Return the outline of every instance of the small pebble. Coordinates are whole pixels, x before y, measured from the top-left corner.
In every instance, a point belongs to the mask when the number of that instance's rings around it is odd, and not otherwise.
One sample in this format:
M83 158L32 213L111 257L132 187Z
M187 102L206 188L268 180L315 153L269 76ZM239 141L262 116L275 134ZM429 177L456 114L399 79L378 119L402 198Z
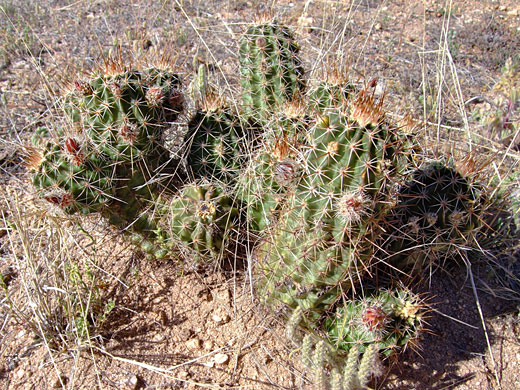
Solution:
M17 379L21 379L24 376L25 372L25 370L21 367L14 373L14 377Z
M191 339L186 342L186 346L189 350L193 351L198 350L201 348L201 340L197 338L192 338L194 339Z
M212 320L218 324L222 324L228 322L230 317L226 314L213 314L212 316Z
M137 376L132 374L124 381L122 389L127 390L136 390L138 385L139 380L138 380Z
M229 358L226 354L222 353L218 353L214 356L213 361L217 364L225 364L229 359Z
M210 340L205 340L203 344L203 348L207 351L209 351L213 349L214 347L214 343Z

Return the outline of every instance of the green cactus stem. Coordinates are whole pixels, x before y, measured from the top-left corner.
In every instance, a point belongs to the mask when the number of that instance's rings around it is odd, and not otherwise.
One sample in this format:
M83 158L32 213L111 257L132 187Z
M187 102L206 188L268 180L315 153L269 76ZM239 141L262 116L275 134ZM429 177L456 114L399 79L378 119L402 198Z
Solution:
M215 180L230 183L235 181L246 162L253 146L254 132L241 118L230 109L224 106L222 99L214 95L207 95L204 99L201 109L194 114L188 125L189 130L185 137L187 167L190 171L189 175L198 180L205 178L209 180Z
M272 113L278 111L287 102L302 94L305 87L303 76L304 72L301 62L297 55L299 49L288 28L280 25L273 21L250 26L241 39L239 54L241 70L242 99L246 116L262 123L269 120Z
M164 233L161 245L175 251L186 250L199 258L226 256L225 252L231 245L235 244L240 221L239 208L234 199L221 187L214 184L189 184L184 187L178 195L174 197L167 203L160 207L158 211L162 216L158 225Z
M308 151L301 168L303 173L278 222L274 233L265 239L256 252L260 277L259 286L260 296L269 302L282 302L294 308L300 306L307 311L308 321L315 321L338 299L342 292L348 290L366 270L373 260L374 244L380 234L380 223L388 210L397 175L405 167L401 166L403 152L396 129L384 122L384 114L381 105L363 91L349 106L349 111L323 115L310 132Z
M154 155L161 151L160 142L163 133L182 110L184 97L180 89L181 85L179 77L172 73L154 68L150 68L143 71L127 70L113 74L97 71L86 81L76 81L73 88L63 99L65 111L75 125L83 129L84 134L97 149L114 161L135 161L146 156Z

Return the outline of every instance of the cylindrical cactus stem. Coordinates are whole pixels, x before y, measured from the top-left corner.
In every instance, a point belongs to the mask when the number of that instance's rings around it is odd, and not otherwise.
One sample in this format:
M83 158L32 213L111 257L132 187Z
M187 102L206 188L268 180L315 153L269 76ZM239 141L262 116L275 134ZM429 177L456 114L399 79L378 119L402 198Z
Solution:
M314 112L322 114L332 111L333 113L345 108L350 100L355 91L355 87L349 80L347 70L342 70L338 67L333 67L328 70L324 74L307 93L309 101L309 106L310 112Z
M376 344L372 344L367 347L362 357L359 365L358 378L359 387L362 389L366 388L366 386L372 375L376 369L375 366L377 365L378 353L378 347Z
M313 339L313 338L311 334L306 334L303 339L302 342L302 346L301 350L302 360L303 363L307 369L311 369L313 364L312 352L313 344L314 346Z
M333 368L331 371L330 378L330 390L344 390L342 376L337 368Z
M196 180L205 178L232 184L238 177L239 173L246 163L251 152L255 135L253 130L230 108L225 106L221 98L213 94L205 96L200 108L192 117L188 125L188 132L185 136L184 142L186 149L186 162L189 170L188 174Z
M314 385L317 390L327 390L327 381L325 371L326 346L324 340L320 340L316 343L315 350L313 356L313 367Z
M404 184L397 195L398 199L397 204L393 211L387 218L389 236L383 249L389 256L385 261L400 270L408 270L413 267L418 271L431 264L439 266L443 258L449 258L461 247L472 247L480 231L484 226L484 212L486 201L477 183L461 174L455 167L440 161L433 161L425 164L414 172L408 182Z
M296 100L287 104L283 110L273 116L260 140L260 146L255 151L246 168L239 177L237 194L247 207L248 225L252 232L262 237L266 235L272 226L276 225L278 214L288 198L292 195L295 187L303 171L303 150L307 142L308 129L313 121L305 115L305 109L302 101Z
M286 335L288 339L293 340L295 339L297 328L299 325L302 319L303 314L303 310L299 307L297 307L293 312L286 325Z
M355 344L350 349L348 353L347 358L343 370L343 386L344 390L354 390L355 388L358 370L359 350Z
M189 184L184 187L179 194L175 197L159 211L163 216L159 224L166 236L164 245L173 250L187 250L198 258L213 256L227 255L228 246L235 245L240 223L239 207L233 197L229 196L223 188L213 184Z
M299 48L288 28L272 21L250 26L241 39L239 55L241 68L241 77L242 95L245 113L247 117L262 123L270 119L271 114L279 110L287 102L304 92L305 82L303 78L304 71L300 60L297 55Z

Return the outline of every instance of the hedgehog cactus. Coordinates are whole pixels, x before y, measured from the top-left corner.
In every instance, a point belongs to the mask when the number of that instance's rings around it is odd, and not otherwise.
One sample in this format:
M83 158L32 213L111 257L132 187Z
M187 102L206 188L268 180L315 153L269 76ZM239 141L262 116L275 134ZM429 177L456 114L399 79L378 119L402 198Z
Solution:
M170 166L160 142L162 134L182 110L183 102L178 75L151 67L145 71L127 70L123 65L109 62L104 72L98 71L87 81L75 81L73 90L63 97L64 109L72 126L64 130L58 128L56 137L50 138L46 129L39 130L33 137L33 146L27 163L33 171L33 182L42 197L71 214L78 211L85 213L100 212L111 224L121 228L148 235L156 228L154 222L146 214L147 202L154 197L158 181L155 177L159 171Z
M291 334L291 339L301 345L302 361L312 375L315 388L331 389L364 389L372 376L381 374L381 359L415 346L423 326L423 318L425 313L424 304L418 296L403 287L394 290L376 289L365 290L363 299L355 296L350 299L343 298L334 310L324 319L321 334L310 332L306 328L308 324L302 323L304 338L300 332ZM294 314L289 323L293 328L304 318L302 313L295 310ZM326 376L327 366L330 370L330 381Z
M294 101L289 103L281 113L274 115L262 137L262 144L255 152L248 165L239 179L238 188L238 196L247 206L249 225L253 232L265 234L276 221L280 209L292 192L302 172L300 168L303 156L302 150L306 142L307 132L311 121L305 114L305 108L301 101Z
M325 113L329 111L336 111L344 106L348 102L351 95L355 92L355 88L348 78L346 71L342 71L337 68L333 68L326 73L322 80L321 80L308 92L309 102L309 107L312 112L321 113Z
M253 135L239 116L233 113L231 109L224 106L220 98L210 94L204 98L201 110L197 111L188 124L189 129L184 142L188 151L186 155L187 165L190 170L190 174L196 179L209 178L228 183L236 179L241 169L245 164L251 146Z
M251 26L241 38L239 54L241 69L242 98L246 116L262 123L269 120L272 113L278 111L285 103L302 94L305 87L303 77L304 71L300 60L297 55L299 49L290 32L287 28L274 22L267 22Z
M431 162L416 170L409 181L401 189L398 194L398 203L388 219L390 228L386 230L392 233L384 250L390 255L388 262L399 269L405 269L412 266L420 268L441 257L449 257L457 248L470 246L483 226L483 207L486 201L482 198L480 189L454 168L441 162Z
M167 203L158 206L158 212L161 216L159 223L161 231L158 235L161 246L170 250L178 250L187 249L193 252L198 256L218 256L224 250L227 243L233 243L238 230L239 218L239 210L233 198L228 195L223 188L213 184L189 184L182 189L180 193Z
M77 139L70 137L64 137L56 144L39 137L35 142L39 148L32 148L27 163L34 172L33 183L40 191L43 198L54 204L63 208L65 212L72 214L78 211L88 213L100 211L110 203L114 193L113 169L97 154L87 151L85 146Z
M258 249L260 280L259 284L261 296L267 297L267 301L280 301L294 308L299 306L311 310L306 313L315 320L335 302L342 292L352 286L371 263L374 250L374 242L380 234L379 224L389 207L389 198L402 164L400 138L395 129L384 122L384 113L379 102L362 91L350 105L348 111L324 114L310 131L308 151L300 168L303 173L272 235Z
M144 71L123 70L114 74L97 72L88 80L74 82L74 89L63 98L65 111L75 125L81 128L91 144L115 162L128 161L132 162L155 154L160 150L160 140L169 123L174 120L183 109L183 96L180 90L180 81L178 76L166 71L151 68Z
M325 329L327 333L329 342L333 345L336 350L349 352L354 346L360 353L365 352L366 348L375 343L379 352L386 356L405 348L416 340L422 327L422 318L424 314L424 305L416 295L405 289L389 290L376 290L369 293L363 298L355 298L351 300L345 300L331 317L325 321Z

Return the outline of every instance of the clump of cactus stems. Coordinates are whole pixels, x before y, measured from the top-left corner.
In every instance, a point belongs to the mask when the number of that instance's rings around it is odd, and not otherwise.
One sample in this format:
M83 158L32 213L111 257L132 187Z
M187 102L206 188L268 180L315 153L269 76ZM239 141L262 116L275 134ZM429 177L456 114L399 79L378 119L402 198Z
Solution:
M282 110L273 106L251 104L247 79L242 83L245 101L260 118L273 118L262 144L243 178L250 189L247 200L250 226L261 232L261 240L255 251L258 295L265 304L276 307L281 304L288 308L289 317L288 336L293 337L298 327L306 332L318 329L325 333L327 342L337 359L355 348L365 363L351 363L357 379L348 379L354 387L365 386L370 376L368 360L406 348L420 334L422 305L410 292L377 290L361 300L356 295L365 277L375 271L383 255L388 262L388 253L393 267L401 271L417 260L417 256L410 256L409 248L418 248L419 256L426 258L433 247L447 257L456 245L471 244L475 233L482 224L481 198L472 180L450 166L443 164L414 170L415 163L420 162L417 145L410 133L410 123L393 123L385 117L382 99L376 100L369 88L357 90L341 72L325 72L326 77L301 97L304 115L297 116L303 130L294 132L283 123L279 127L275 120ZM425 232L422 241L384 239L395 228L392 222L420 212ZM307 363L320 360L322 341L312 357L303 357ZM324 375L318 369L314 385L323 387ZM242 45L241 50L253 50L245 59L259 52L257 47ZM334 371L331 380L338 384L338 372ZM403 249L407 254L401 258L397 254ZM302 350L311 351L304 341ZM351 301L344 298L348 294L354 295ZM266 87L261 93L271 93ZM358 329L351 324L357 321Z
M173 181L166 195L155 181L172 164L161 141L162 135L183 109L184 98L179 77L175 73L157 68L133 69L114 65L77 83L62 100L70 127L59 131L56 140L39 133L34 137L35 147L27 162L33 171L33 181L41 196L70 213L102 213L111 223L133 231L132 241L158 259L179 251L196 258L213 258L234 253L243 229L255 234L241 236L255 239L253 258L259 300L273 308L284 306L288 315L287 337L301 344L303 363L313 371L316 388L347 389L364 388L379 366L379 359L406 348L420 336L424 306L418 297L406 289L365 288L365 281L378 271L381 262L399 271L417 270L435 254L449 255L455 247L471 245L483 223L483 196L470 173L468 162L457 167L439 162L417 164L417 145L408 131L411 125L389 121L383 106L383 99L374 97L375 84L356 89L343 71L326 71L323 79L307 90L302 64L297 55L299 49L288 28L266 20L249 28L240 41L242 104L227 101L201 79L209 77L202 67L197 76L195 112L185 124L186 133L177 135L184 145L188 182ZM247 227L240 217L247 213Z
M127 67L117 61L107 61L104 68L94 72L90 77L72 83L73 87L62 97L66 127L56 129L54 137L49 137L44 128L37 137L33 137L33 145L27 163L33 171L33 182L40 196L71 214L79 211L84 214L99 212L113 225L146 235L153 235L154 224L145 211L157 188L158 171L168 166L167 151L162 147L161 138L163 133L183 109L183 99L179 77L171 71L150 67L142 71Z
M301 305L316 320L335 303L340 294L357 283L372 261L375 241L380 234L379 223L387 211L396 178L405 160L397 129L386 123L381 104L363 90L339 111L320 116L308 133L309 144L302 162L298 168L300 172L290 198L273 234L260 245L257 251L259 263L257 267L262 275L259 288L266 301L282 302L294 308Z
M381 368L380 356L387 356L416 342L422 328L424 305L419 297L403 287L393 290L371 290L362 298L345 299L326 320L323 328L325 332L321 334L306 333L301 340L297 325L305 319L302 309L295 309L287 324L287 337L301 345L302 361L312 375L314 385L324 389L363 389L372 376L380 374ZM325 376L326 370L330 370L330 377Z
M56 191L60 191L60 203L68 212L81 211L86 213L103 209L113 213L115 207L131 213L131 205L140 198L150 199L153 188L148 184L161 166L167 163L165 151L160 142L162 134L182 110L183 102L179 77L168 71L150 67L144 71L133 70L115 62L109 62L102 71L96 71L90 78L72 83L75 87L62 98L68 124L67 130L58 129L58 138L48 139L34 146L37 150L30 156L31 166L35 171L34 183L44 198ZM128 223L134 220L136 215L117 214Z
M179 77L170 72L148 67L145 71L130 69L112 63L108 72L95 72L91 78L79 83L63 99L67 118L77 130L75 137L65 136L60 129L57 139L50 139L44 129L36 134L28 162L34 173L33 180L42 197L71 214L79 211L85 214L97 212L106 217L111 224L129 231L131 241L152 257L162 258L183 252L196 260L210 257L215 258L229 250L238 230L240 212L236 202L222 184L238 173L237 149L244 144L238 117L220 104L221 100L207 96L200 105L206 112L197 111L191 119L188 133L181 136L191 141L187 159L193 175L201 180L183 186L178 178L170 173L178 167L167 158L168 154L161 143L162 135L176 118L182 109L183 99ZM173 186L157 185L164 176ZM209 164L201 164L205 158Z
M343 363L343 367L334 367L330 369L330 376L327 376L326 372L328 364L327 359L327 346L324 340L314 341L312 335L306 335L303 340L302 349L302 359L305 363L306 367L312 375L313 388L321 390L361 390L365 389L371 377L380 373L380 363L376 344L371 344L361 356L357 347L352 348Z

